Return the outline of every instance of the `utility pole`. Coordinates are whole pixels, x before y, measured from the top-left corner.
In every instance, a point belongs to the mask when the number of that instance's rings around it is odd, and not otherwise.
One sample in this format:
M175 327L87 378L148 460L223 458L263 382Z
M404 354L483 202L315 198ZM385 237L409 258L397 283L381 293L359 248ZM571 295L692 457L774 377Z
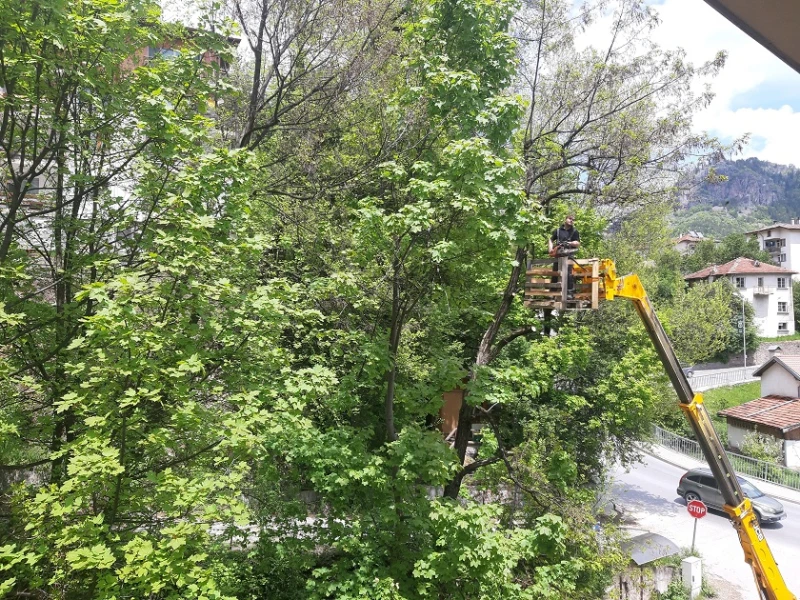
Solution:
M742 327L743 349L743 357L744 367L747 368L746 340L746 333L745 310L745 299L743 293L741 297L742 301Z

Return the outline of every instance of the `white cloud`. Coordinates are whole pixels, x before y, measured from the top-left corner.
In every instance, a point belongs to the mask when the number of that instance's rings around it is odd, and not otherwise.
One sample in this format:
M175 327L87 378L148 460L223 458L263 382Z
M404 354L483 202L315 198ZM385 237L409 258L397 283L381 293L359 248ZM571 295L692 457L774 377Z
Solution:
M767 161L800 166L800 145L796 142L800 137L800 75L728 21L702 0L664 0L652 8L659 13L662 23L652 34L653 41L666 48L684 48L691 63L701 64L712 59L721 50L727 51L728 57L725 68L711 83L715 98L707 109L697 116L695 122L697 131L705 131L725 141L731 141L749 132L753 141L744 151L743 157L754 156ZM599 43L603 36L594 26L579 43Z
M800 106L776 105L776 97L759 93L760 87L772 90L784 89L788 96L797 98L800 91L800 75L744 33L701 0L665 0L664 4L654 7L662 18L662 26L655 31L654 40L666 48L679 46L685 49L690 60L699 63L709 60L720 50L725 50L729 56L722 73L711 83L716 96L710 106L697 117L695 126L724 140L731 140L748 132L754 140L744 152L745 157L753 156L776 163L800 165L800 146L796 144L800 131Z
M736 110L707 110L695 120L699 129L715 133L720 138L732 138L747 133L752 134L752 140L749 146L745 148L742 157L756 157L770 162L800 166L800 149L797 142L800 137L800 112L795 111L787 105L779 109L743 108Z

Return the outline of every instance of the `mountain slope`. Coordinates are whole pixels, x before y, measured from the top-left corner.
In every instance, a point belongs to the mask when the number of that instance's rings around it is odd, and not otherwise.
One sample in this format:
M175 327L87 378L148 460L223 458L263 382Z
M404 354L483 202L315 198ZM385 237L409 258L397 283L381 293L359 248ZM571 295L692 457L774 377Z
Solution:
M779 165L754 158L734 161L726 161L715 166L716 175L723 176L723 181L715 183L709 182L708 170L698 171L692 174L687 190L681 196L672 221L675 232L700 231L707 235L721 237L731 233L740 233L776 221L787 221L800 215L800 170L792 166Z

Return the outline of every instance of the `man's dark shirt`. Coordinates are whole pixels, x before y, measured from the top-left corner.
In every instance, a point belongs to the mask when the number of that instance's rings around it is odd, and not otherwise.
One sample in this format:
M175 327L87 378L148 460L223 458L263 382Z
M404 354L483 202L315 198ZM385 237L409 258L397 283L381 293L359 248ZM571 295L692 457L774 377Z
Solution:
M570 229L566 229L562 224L558 229L553 231L551 238L554 244L566 242L580 241L580 236L578 230L574 226Z

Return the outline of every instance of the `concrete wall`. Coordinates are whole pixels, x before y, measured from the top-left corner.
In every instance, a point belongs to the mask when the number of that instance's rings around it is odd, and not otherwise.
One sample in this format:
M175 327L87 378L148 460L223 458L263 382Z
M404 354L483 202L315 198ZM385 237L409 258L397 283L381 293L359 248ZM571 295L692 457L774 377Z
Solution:
M769 347L779 345L784 355L800 355L800 340L795 340L791 341L769 342L762 343L754 354L748 350L747 367L758 366L763 364L772 357L768 350ZM715 369L741 367L743 366L741 351L731 357L728 362L706 363L700 366L705 369ZM697 370L697 375L701 375L703 370Z
M786 244L784 248L787 252L787 262L780 263L780 266L789 270L800 271L800 232L793 230L786 230L785 234ZM792 280L798 280L800 273L792 276Z
M759 243L761 249L765 249L765 242L769 239L778 239L782 238L786 240L786 245L781 248L781 253L786 253L787 262L777 263L783 268L800 272L800 231L793 229L787 229L783 227L776 227L769 230L760 232L754 236L758 239ZM793 280L798 280L799 275L792 275Z
M738 427L729 423L727 427L728 435L728 445L733 448L737 449L741 449L745 434L753 430Z
M732 275L728 277L733 284L738 276L744 279L744 287L737 290L754 308L754 322L760 335L766 337L776 337L782 335L790 335L794 333L793 302L790 274L770 274L754 275ZM778 313L778 302L786 303L786 311ZM780 323L786 324L787 329L781 331L778 327ZM778 287L779 278L784 282L783 287ZM757 285L760 278L762 285Z
M797 468L800 467L800 441L792 440L785 440L784 444L785 466L793 468Z
M653 600L657 597L656 592L664 593L672 580L680 577L680 569L676 567L665 565L654 567L646 565L642 567L638 567L632 564L621 573L615 577L613 583L606 591L606 600Z

